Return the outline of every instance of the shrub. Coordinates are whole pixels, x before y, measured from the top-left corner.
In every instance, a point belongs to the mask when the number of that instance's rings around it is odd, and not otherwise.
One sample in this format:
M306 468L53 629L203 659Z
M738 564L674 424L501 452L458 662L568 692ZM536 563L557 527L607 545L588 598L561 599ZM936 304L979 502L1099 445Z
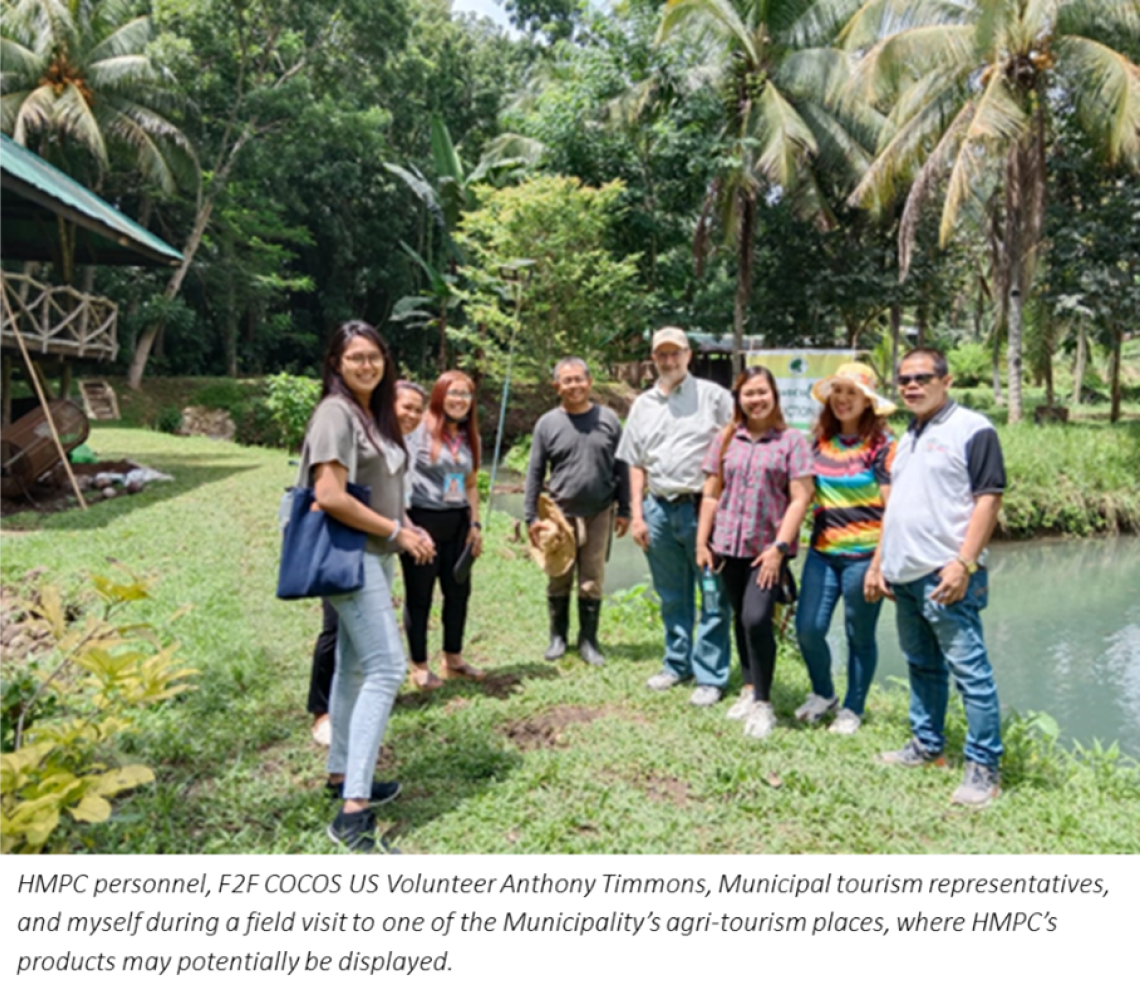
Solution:
M176 406L166 406L161 409L158 414L156 420L156 426L157 431L169 434L176 434L180 431L182 419L181 412Z
M48 656L4 682L4 742L12 747L0 756L0 836L3 852L37 853L52 843L55 850L67 849L62 837L78 822L101 823L111 816L110 798L154 779L153 770L142 764L118 764L114 748L117 737L131 728L138 709L170 698L191 688L184 679L196 672L180 665L175 644L164 645L148 625L117 624L111 620L125 605L148 598L148 583L131 574L124 583L100 575L92 578L95 593L104 604L101 612L78 613L65 606L57 588L46 584L23 607L25 613L48 631Z
M989 348L982 343L970 342L962 342L947 355L950 370L953 375L955 384L960 387L977 386L989 382L992 374L992 358Z
M309 419L319 400L321 385L317 379L280 373L267 378L268 390L265 403L271 420L277 430L279 443L292 451L300 448Z

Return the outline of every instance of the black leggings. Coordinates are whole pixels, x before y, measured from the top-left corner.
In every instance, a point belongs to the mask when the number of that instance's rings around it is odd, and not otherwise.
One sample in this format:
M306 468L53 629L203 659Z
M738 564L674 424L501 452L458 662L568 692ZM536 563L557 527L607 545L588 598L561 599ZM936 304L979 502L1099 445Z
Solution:
M774 608L777 602L778 587L763 589L755 582L760 568L751 566L751 558L721 557L723 565L721 579L732 608L735 637L745 685L750 684L754 687L754 699L758 701L770 701L776 658L776 645L773 621Z
M323 715L329 713L329 698L332 680L335 669L335 655L338 627L338 617L335 609L327 599L322 599L322 628L314 646L308 700L308 712L315 716Z
M450 654L461 654L471 580L461 584L454 579L454 567L466 544L470 523L469 508L443 510L409 509L408 515L412 522L426 530L435 543L436 555L432 561L418 566L407 553L400 556L405 588L405 604L404 619L412 663L420 664L428 662L427 632L435 580L439 579L443 597L443 652Z

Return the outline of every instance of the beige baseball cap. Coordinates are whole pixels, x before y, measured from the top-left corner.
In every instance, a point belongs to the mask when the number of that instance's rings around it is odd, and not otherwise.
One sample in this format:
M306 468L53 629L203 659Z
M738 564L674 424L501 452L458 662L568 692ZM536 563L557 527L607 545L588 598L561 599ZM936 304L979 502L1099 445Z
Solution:
M666 326L656 331L652 338L652 351L656 351L663 345L669 344L685 350L690 348L686 333L680 328L672 326Z

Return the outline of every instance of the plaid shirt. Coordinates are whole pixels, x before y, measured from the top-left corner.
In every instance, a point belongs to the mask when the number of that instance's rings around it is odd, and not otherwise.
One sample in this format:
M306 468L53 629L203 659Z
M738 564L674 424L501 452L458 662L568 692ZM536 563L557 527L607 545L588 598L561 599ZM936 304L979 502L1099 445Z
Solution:
M806 438L796 429L770 430L754 441L745 427L739 426L730 439L723 463L724 485L717 507L710 545L714 552L723 556L754 558L775 541L780 524L790 502L789 485L793 479L812 477L812 457ZM709 448L701 468L708 476L716 475L720 469L722 435L718 435ZM796 543L793 539L792 550L794 555Z

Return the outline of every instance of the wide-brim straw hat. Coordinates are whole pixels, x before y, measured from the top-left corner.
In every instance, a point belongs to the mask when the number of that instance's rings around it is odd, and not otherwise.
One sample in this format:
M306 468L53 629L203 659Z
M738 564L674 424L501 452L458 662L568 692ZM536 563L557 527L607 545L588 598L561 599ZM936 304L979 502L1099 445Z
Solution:
M858 362L849 362L840 366L833 375L817 380L811 390L812 397L819 402L826 405L833 385L838 379L855 385L871 403L875 414L886 417L894 413L898 409L896 404L877 393L878 379L874 370L868 365Z
M554 501L543 493L538 499L538 523L541 527L541 538L537 544L531 539L529 546L531 556L541 569L550 577L558 577L567 573L575 563L577 551L577 543L574 530Z

